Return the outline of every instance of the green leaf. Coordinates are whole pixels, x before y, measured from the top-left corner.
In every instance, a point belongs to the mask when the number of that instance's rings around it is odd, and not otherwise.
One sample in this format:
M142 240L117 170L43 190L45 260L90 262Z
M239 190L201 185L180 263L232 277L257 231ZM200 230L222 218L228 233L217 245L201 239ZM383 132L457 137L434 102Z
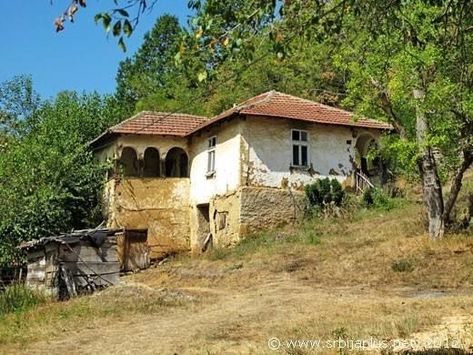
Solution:
M203 71L198 74L197 78L199 82L202 82L207 79L208 75L207 71Z
M115 25L114 23L112 34L113 32L113 36L119 36L121 34L121 30L122 26L121 25L121 21L117 21L116 23L115 21Z
M127 19L125 19L123 23L123 33L129 37L130 37L133 32L133 28L129 20Z
M103 15L102 13L98 13L94 16L94 20L97 25L98 23L98 22L102 21Z
M110 15L106 13L102 14L102 23L106 32L109 32L111 28L111 23L112 19Z
M114 12L118 13L122 16L125 17L129 17L129 13L125 10L121 8L117 9L115 9Z
M126 44L125 43L123 37L120 37L119 42L118 40L118 45L120 49L124 52L128 51L127 50Z

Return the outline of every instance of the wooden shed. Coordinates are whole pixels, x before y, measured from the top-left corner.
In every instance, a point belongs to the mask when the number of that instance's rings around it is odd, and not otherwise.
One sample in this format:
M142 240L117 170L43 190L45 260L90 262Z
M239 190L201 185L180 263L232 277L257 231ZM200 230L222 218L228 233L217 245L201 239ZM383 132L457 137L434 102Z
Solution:
M93 229L89 230L81 230L57 236L46 237L22 244L21 248L26 252L27 262L27 268L26 285L41 288L60 299L66 299L79 294L90 293L94 291L120 282L120 272L149 267L149 255L146 238L146 231L129 231L121 229Z
M131 271L133 272L145 269L150 266L150 248L147 239L147 229L139 230L131 230L125 229L117 233L118 256L120 264L120 268L122 272L127 272Z

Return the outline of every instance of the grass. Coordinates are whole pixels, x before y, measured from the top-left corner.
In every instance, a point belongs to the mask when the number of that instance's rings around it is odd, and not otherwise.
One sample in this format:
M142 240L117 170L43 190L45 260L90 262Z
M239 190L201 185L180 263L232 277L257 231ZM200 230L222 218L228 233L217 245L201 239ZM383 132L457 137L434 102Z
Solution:
M42 292L29 288L22 284L14 284L7 287L4 291L0 293L0 317L10 313L17 313L26 311L46 302L48 299Z
M422 219L422 205L414 198L394 204L393 208L362 208L338 218L332 217L316 218L275 231L258 234L246 239L232 249L215 250L198 257L180 256L157 268L125 277L123 285L105 290L95 295L77 298L65 303L47 302L30 309L8 314L0 319L0 352L21 352L25 348L59 353L78 345L82 353L97 353L106 347L110 352L123 350L123 346L132 351L170 353L267 353L266 340L273 336L283 339L330 339L340 337L346 339L384 339L407 338L443 323L446 316L459 317L470 314L473 303L473 239L469 232L451 234L442 240L432 243L425 234ZM97 341L97 331L102 335Z
M37 341L54 336L57 331L66 332L71 332L79 328L90 328L104 320L118 320L124 317L142 314L158 314L164 310L185 305L194 300L181 293L170 290L156 290L140 285L129 285L125 287L119 286L111 288L90 296L81 297L65 302L58 302L52 301L35 304L35 308L29 307L17 308L17 312L9 313L0 318L0 345L12 343L24 344L28 342ZM21 286L24 291L29 289Z
M414 260L410 258L403 258L393 262L391 267L393 271L398 272L410 272L414 270L415 268L415 260Z

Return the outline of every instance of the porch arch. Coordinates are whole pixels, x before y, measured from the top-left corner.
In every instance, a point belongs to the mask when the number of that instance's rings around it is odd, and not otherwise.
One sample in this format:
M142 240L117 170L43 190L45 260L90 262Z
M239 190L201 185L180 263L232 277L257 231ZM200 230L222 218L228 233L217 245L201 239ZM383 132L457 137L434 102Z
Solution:
M355 146L356 155L355 160L356 165L356 169L362 172L368 176L373 176L379 174L379 167L380 161L378 156L373 158L368 156L373 149L376 150L378 149L378 141L372 134L368 133L362 133L357 139Z
M124 176L133 177L139 176L139 164L136 151L134 148L127 146L122 149L121 155L119 160L119 164L122 172L123 172Z
M149 147L145 149L143 159L143 177L160 177L160 163L161 165L160 157L158 149L153 147Z
M166 155L165 162L165 173L166 177L189 177L188 170L188 156L184 149L178 147L174 147L170 149Z

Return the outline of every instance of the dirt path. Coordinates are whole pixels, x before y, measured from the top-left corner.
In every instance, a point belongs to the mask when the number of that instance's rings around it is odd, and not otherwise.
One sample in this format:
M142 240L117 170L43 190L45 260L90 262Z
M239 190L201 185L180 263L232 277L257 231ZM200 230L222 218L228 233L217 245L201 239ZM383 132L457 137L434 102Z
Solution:
M61 334L53 340L34 343L21 351L31 354L137 354L241 354L312 353L316 351L287 349L284 340L289 339L315 339L319 337L329 337L353 327L371 326L374 331L387 332L394 321L392 314L403 315L410 306L422 317L425 309L437 308L435 302L458 303L457 296L448 296L420 302L415 298L407 296L405 290L395 291L366 290L361 287L350 287L326 289L318 289L302 283L290 274L281 274L266 280L259 285L242 290L225 290L218 288L189 287L179 289L182 293L200 298L198 302L192 302L182 307L174 307L164 314L134 315L109 324L101 322L91 324L89 329L79 329L74 333ZM277 337L280 341L279 352L268 349L268 338ZM335 351L317 346L317 353L335 353ZM465 313L459 305L458 312ZM465 297L471 302L471 296L460 296Z
M173 308L171 312L165 316L159 315L138 316L96 329L97 328L80 330L66 338L47 342L34 343L28 350L29 353L43 353L47 352L56 354L71 353L94 353L101 352L110 353L133 354L138 352L144 354L203 353L206 348L212 353L261 353L266 347L266 340L270 335L264 331L273 326L277 328L280 324L288 321L288 313L292 318L305 311L296 305L308 302L315 296L313 290L305 286L295 285L290 279L271 280L260 288L240 293L217 291L213 289L197 288L188 288L181 291L191 294L205 295L203 301L183 308ZM291 294L284 296L291 289Z

